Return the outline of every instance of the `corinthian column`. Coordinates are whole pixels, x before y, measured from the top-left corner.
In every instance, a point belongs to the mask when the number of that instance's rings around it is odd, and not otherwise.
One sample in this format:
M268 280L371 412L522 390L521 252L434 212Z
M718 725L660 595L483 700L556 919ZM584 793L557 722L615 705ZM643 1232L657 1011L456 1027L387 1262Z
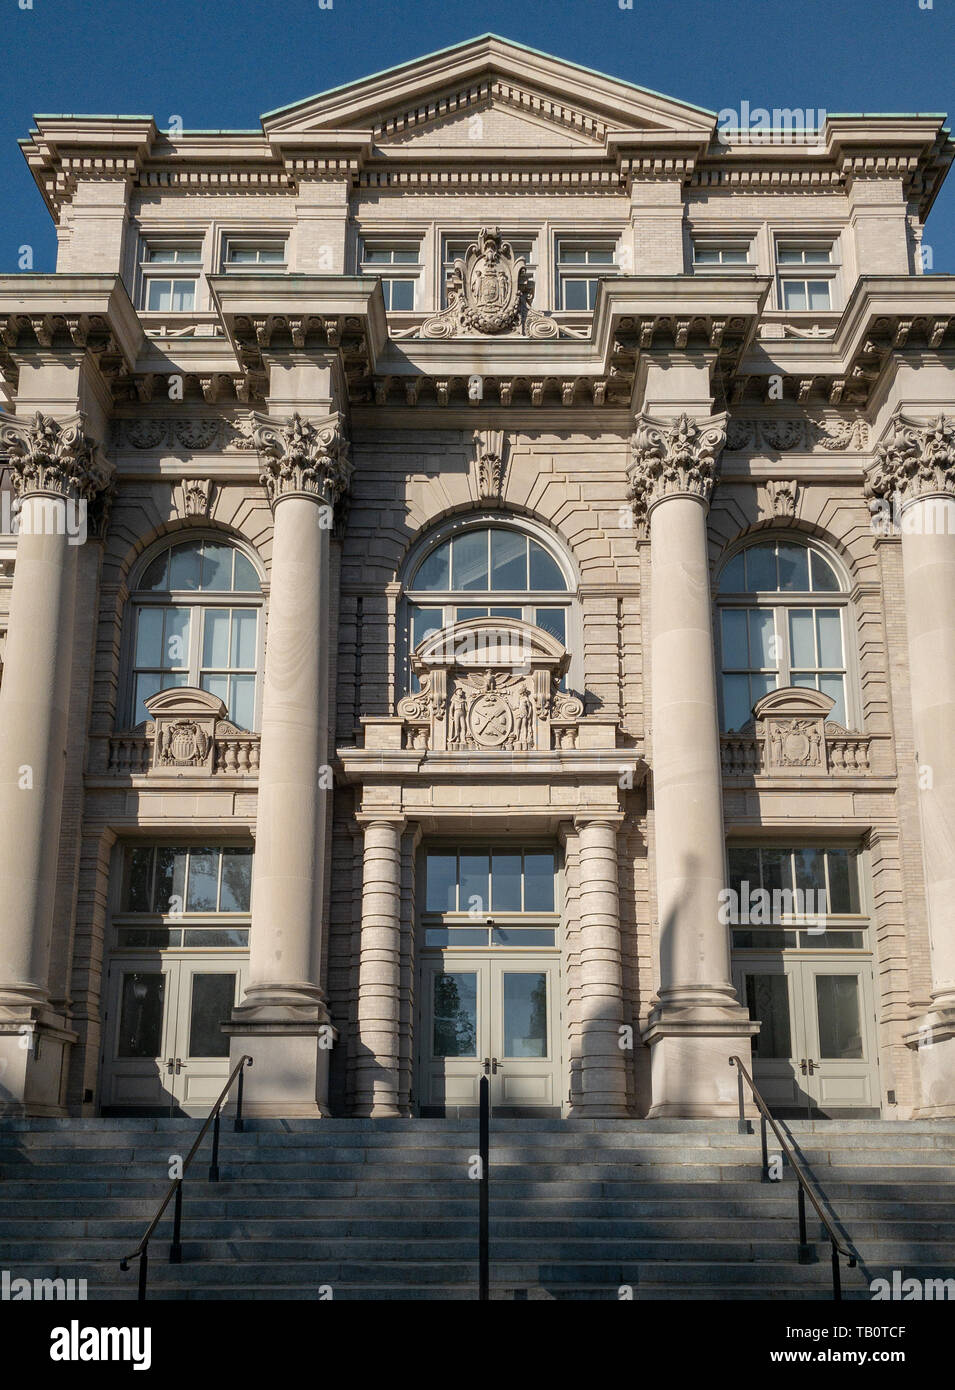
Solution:
M19 506L19 529L0 705L0 1103L29 1114L61 1114L66 1050L75 1037L49 1006L49 978L59 838L65 771L77 547L86 540L87 506L108 485L110 470L84 431L82 414L61 423L38 412L29 423L12 420L0 429L0 448L7 457Z
M955 1118L955 420L941 415L928 423L919 423L898 412L893 416L868 475L865 489L874 513L888 512L890 533L900 529L912 708L918 770L918 791L930 942L932 986L930 1010L907 1040L919 1049L923 1115Z
M643 1039L651 1046L652 1116L712 1116L732 1113L736 1105L736 1074L727 1061L734 1052L749 1066L751 1034L757 1030L737 1001L731 982L729 933L719 918L719 894L724 885L724 838L716 682L706 532L707 512L725 436L725 415L697 422L684 415L669 423L640 416L633 436L630 492L638 525L649 528L651 561L651 617L652 784L661 984Z
M261 727L249 983L229 1027L234 1059L246 1051L255 1059L246 1083L250 1115L313 1115L326 1113L328 1052L334 1037L321 985L325 846L331 787L328 767L327 634L329 539L335 505L345 492L351 471L340 416L311 422L295 414L286 425L260 419L253 430L274 520Z

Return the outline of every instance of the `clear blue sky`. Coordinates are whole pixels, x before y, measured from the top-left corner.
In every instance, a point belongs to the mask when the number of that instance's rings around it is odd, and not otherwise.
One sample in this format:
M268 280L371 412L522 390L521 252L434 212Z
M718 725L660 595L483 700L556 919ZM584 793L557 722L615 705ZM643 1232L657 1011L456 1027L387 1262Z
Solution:
M29 132L33 113L154 114L160 126L179 114L186 128L256 128L260 113L488 31L715 111L749 101L750 107L955 113L955 0L933 0L930 10L911 0L634 0L630 11L614 0L332 0L331 10L312 0L34 0L0 0L0 63L4 78L0 111L0 271L16 270L18 246L33 245L36 270L54 269L54 228L15 141ZM926 235L936 271L955 272L955 170L930 216Z

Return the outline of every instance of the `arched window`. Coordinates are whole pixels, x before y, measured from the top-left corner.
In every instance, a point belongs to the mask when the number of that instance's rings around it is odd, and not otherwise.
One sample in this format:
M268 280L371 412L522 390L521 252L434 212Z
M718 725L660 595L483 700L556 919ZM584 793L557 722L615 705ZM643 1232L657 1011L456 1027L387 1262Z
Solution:
M752 705L771 690L786 686L810 687L831 696L835 702L830 718L847 727L847 627L848 597L845 583L833 562L812 545L790 538L756 542L735 553L725 564L719 578L718 595L722 714L723 729L738 730L751 718Z
M218 539L202 538L167 546L147 562L135 584L131 600L132 626L128 711L133 727L149 717L143 701L160 690L180 686L198 687L220 697L227 707L228 718L241 729L255 729L257 675L260 659L262 593L259 573L247 555L236 546Z
M453 623L481 617L519 619L544 629L567 647L570 636L570 612L573 599L567 574L551 549L527 531L510 524L461 524L450 536L446 530L422 551L413 556L405 592L406 610L405 688L417 686L408 666L409 654L431 633Z

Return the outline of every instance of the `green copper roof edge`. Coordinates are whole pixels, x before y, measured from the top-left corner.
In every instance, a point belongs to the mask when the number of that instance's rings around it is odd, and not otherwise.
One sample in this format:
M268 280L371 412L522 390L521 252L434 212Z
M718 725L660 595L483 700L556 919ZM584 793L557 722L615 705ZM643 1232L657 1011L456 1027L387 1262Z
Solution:
M412 65L459 50L483 40L492 39L531 54L560 62L579 71L628 87L645 95L654 96L681 105L707 116L715 116L716 112L681 100L586 66L574 62L493 33L488 32L472 38L420 56L308 96L262 114L261 120L292 110L317 97L327 97L363 82L368 82Z

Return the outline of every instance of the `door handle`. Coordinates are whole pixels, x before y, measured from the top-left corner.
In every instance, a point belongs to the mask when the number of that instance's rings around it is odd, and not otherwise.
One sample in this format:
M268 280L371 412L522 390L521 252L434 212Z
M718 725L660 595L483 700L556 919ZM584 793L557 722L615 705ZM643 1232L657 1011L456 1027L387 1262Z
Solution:
M813 1059L802 1058L800 1064L800 1070L803 1075L813 1075L818 1065Z
M167 1072L171 1074L179 1074L183 1065L181 1058L175 1057L177 1058L169 1057L166 1063Z
M490 1058L486 1057L483 1061L483 1069L485 1074L496 1074L499 1068L499 1063L497 1058Z

